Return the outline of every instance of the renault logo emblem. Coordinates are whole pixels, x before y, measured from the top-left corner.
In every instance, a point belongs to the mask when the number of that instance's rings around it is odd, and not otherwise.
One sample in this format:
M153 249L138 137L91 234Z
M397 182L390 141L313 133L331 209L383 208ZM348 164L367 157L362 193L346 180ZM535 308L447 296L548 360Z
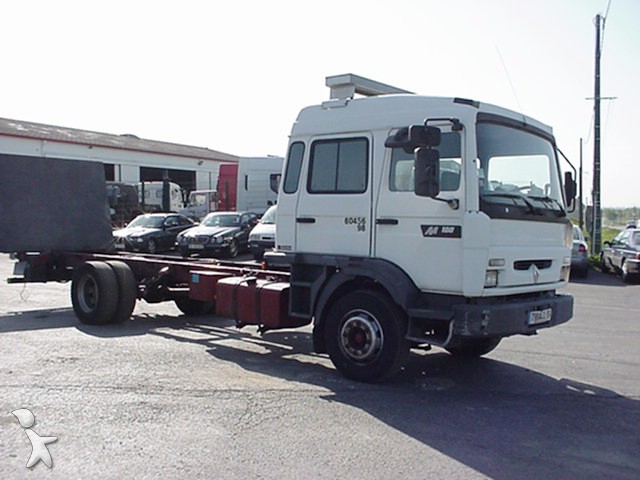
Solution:
M535 264L532 264L530 268L530 270L533 276L533 280L537 285L540 274L539 270Z

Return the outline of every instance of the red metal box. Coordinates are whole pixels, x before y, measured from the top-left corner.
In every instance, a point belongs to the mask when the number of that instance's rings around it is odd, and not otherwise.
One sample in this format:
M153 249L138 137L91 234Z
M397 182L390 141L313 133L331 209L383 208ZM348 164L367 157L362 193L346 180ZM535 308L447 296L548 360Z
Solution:
M260 316L261 324L267 329L272 329L304 326L310 322L307 320L288 316L289 291L290 287L289 283L283 282L276 282L264 284L260 290Z
M229 274L211 271L195 271L191 273L189 284L189 297L195 300L206 301L215 301L216 297L216 289L218 281L229 276Z
M289 284L285 282L279 282L251 277L227 277L219 280L217 284L216 314L234 319L240 324L248 324L259 325L266 329L273 329L303 326L309 321L289 317L288 312Z

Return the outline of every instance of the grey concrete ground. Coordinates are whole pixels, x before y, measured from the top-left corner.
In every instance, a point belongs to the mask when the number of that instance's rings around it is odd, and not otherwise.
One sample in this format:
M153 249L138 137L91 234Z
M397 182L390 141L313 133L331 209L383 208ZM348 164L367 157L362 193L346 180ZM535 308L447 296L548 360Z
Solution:
M229 321L212 317L186 319L172 304L148 305L140 301L130 322L119 326L92 327L79 324L70 309L69 285L0 285L0 478L139 478L299 479L550 478L640 479L640 285L626 286L615 277L595 273L586 281L572 282L567 290L577 298L574 320L532 338L510 338L484 359L470 363L459 362L440 350L412 354L407 368L389 385L365 385L342 379L325 356L312 354L309 330L275 332L260 336L251 328L236 330ZM59 438L48 446L54 462L51 470L41 463L28 471L25 465L32 450L28 438L11 411L28 407L35 415L34 433ZM0 278L11 274L11 262L0 254Z

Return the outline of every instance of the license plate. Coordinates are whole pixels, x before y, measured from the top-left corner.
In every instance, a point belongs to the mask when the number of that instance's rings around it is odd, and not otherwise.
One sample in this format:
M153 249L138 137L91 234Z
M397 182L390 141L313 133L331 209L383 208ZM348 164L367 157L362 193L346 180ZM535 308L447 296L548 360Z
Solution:
M544 323L551 321L552 317L552 308L548 308L543 310L537 311L531 311L529 314L528 325L534 325Z
M189 245L189 248L193 250L204 249L204 245L196 244L191 244L193 245Z

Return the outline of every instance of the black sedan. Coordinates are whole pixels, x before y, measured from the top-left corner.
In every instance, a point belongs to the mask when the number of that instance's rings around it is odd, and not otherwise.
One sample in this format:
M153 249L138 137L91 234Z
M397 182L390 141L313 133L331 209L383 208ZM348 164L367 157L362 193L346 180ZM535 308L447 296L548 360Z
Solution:
M154 253L173 249L175 244L175 239L179 233L195 225L192 220L182 215L170 213L140 214L124 228L113 232L115 243L115 248L119 250Z
M194 254L198 254L202 256L217 256L221 254L230 257L236 257L240 252L248 250L248 243L249 233L259 219L255 213L247 212L215 212L207 215L199 226L192 228L181 233L176 240L176 244L179 251L185 257Z
M605 242L603 251L601 253L601 266L603 271L613 270L621 274L623 281L629 282L640 277L640 229L634 228L628 228L621 232L614 238L612 242Z

